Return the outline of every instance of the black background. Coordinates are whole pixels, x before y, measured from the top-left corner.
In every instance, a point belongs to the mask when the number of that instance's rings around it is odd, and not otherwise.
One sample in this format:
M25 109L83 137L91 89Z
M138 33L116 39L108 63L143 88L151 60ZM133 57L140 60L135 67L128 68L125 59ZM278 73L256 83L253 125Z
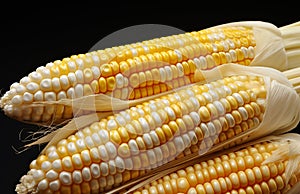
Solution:
M196 4L189 2L172 2L162 6L162 2L142 2L138 4L113 2L106 4L100 2L96 4L82 2L65 5L59 4L53 5L45 3L36 7L30 7L26 4L6 5L1 8L0 51L0 86L1 94L8 90L11 84L34 70L38 67L52 61L73 55L87 52L97 41L111 33L129 26L141 24L160 24L172 26L185 31L199 30L216 25L230 22L252 20L258 20L272 23L277 26L283 26L300 20L299 12L294 9L298 6L286 1L280 1L277 6L274 1L272 5L256 3L249 1L241 1L237 3L231 1L221 4L216 1ZM14 149L20 150L24 143L18 138L22 130L27 131L36 129L36 127L13 120L5 116L1 110L0 117L1 149L0 153L1 169L0 193L14 193L14 189L21 176L27 172L29 163L37 157L41 147L35 146L18 154Z

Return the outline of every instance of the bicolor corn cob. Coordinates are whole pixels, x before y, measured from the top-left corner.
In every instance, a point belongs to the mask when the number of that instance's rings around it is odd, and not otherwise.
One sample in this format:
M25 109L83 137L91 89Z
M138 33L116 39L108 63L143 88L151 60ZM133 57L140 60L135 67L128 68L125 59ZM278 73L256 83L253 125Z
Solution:
M169 162L173 162L179 159L208 150L215 146L224 143L224 147L230 147L247 141L248 135L239 136L255 130L264 120L266 107L273 105L271 101L266 102L268 94L265 83L264 78L258 76L238 75L228 77L205 84L195 84L187 86L175 92L151 100L121 111L81 129L77 132L65 139L60 140L57 144L49 146L38 158L31 163L29 172L21 178L21 182L16 189L19 194L56 192L67 193L89 193L106 192L123 184L134 178L138 178L150 171ZM282 109L280 111L287 117L292 117L281 123L285 128L295 116L294 114L290 116ZM289 95L276 98L276 103L283 103L291 96ZM278 115L274 112L274 116L268 115L273 120L279 120ZM274 126L273 132L282 126ZM299 96L293 90L292 95ZM298 111L297 105L291 105ZM238 136L238 140L230 141ZM288 112L294 112L289 107ZM236 65L237 69L242 66ZM290 106L286 103L285 107Z
M92 112L78 109L74 110L72 105L60 104L61 99L76 99L95 94L104 94L124 100L130 100L150 96L174 89L203 79L196 75L196 71L209 69L222 64L231 62L249 66L254 59L256 59L256 65L261 65L255 56L260 54L256 50L256 45L265 43L264 41L258 42L255 38L252 23L237 23L236 25L220 26L198 31L154 39L127 45L109 48L102 50L76 55L49 63L45 66L38 67L35 71L24 77L18 82L12 84L9 91L4 94L0 104L5 114L18 120L38 123L55 124L82 114ZM274 36L281 34L275 27L267 23L257 23L259 27L266 25L266 29L272 32ZM275 44L270 51L282 54L284 47L279 48ZM276 60L286 57L284 52L282 57L276 55ZM287 68L281 66L280 69Z
M299 160L292 161L297 157L299 158L299 150L292 151L290 146L286 152L287 139L280 142L276 142L265 140L262 142L258 142L235 151L228 152L225 154L219 153L209 157L204 161L199 158L183 168L178 168L157 179L153 180L149 183L145 184L139 188L127 193L138 194L148 194L152 193L167 194L187 193L188 194L206 194L204 193L214 194L282 194L290 192L295 185L300 182ZM298 144L295 148L299 147L299 137L297 142L292 142ZM295 169L289 169L293 162ZM299 190L295 190L291 194L299 193ZM291 152L297 152L297 155L292 155ZM292 136L300 136L298 134L288 135Z

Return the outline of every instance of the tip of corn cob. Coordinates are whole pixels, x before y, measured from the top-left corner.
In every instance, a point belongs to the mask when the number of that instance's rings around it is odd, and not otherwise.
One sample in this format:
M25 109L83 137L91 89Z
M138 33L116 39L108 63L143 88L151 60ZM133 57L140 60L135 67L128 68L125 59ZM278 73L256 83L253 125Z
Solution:
M31 171L29 171L27 175L23 175L20 180L20 182L21 183L17 184L15 191L19 194L25 194L34 193L34 189L36 188L36 181L35 183L32 173L31 175Z

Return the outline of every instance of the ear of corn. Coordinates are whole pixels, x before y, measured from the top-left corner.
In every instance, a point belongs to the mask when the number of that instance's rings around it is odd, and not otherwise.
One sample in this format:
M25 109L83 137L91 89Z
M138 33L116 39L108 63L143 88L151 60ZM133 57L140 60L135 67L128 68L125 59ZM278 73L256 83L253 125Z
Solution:
M237 148L227 150L222 153L216 153L206 157L205 159L201 158L179 166L154 174L147 180L138 184L126 193L140 194L155 193L186 193L190 194L195 193L214 193L216 194L227 193L296 193L300 190L294 190L295 192L291 192L294 187L299 187L300 177L299 167L300 163L299 159L300 155L299 147L300 143L300 135L291 133L277 137L273 136L269 136L253 142L251 142Z
M226 63L237 63L242 65L269 66L281 70L288 69L289 67L285 49L285 45L292 51L297 50L297 46L291 44L284 44L282 33L290 40L294 39L294 34L299 34L297 25L286 26L281 33L280 29L271 24L263 22L237 22L182 34L159 38L122 46L114 47L72 56L52 62L38 68L27 76L23 77L20 81L12 84L9 91L5 93L1 99L1 106L5 114L18 120L26 122L44 124L58 124L75 116L101 111L101 109L85 110L73 106L73 100L95 95L97 96L106 95L123 100L129 100L138 99L172 90L182 86L203 80L195 75L198 71L210 69ZM291 52L295 54L290 54L294 62L299 53Z
M300 99L288 80L282 73L276 70L264 67L247 67L234 64L228 64L209 70L205 74L209 83L203 84L197 83L182 88L177 91L136 105L101 119L83 128L64 139L59 138L59 142L50 144L31 164L29 172L21 178L21 183L16 187L16 191L20 194L39 192L83 193L108 191L127 182L132 179L138 178L156 168L164 165L175 164L177 160L186 161L191 160L195 157L214 151L221 150L282 129L289 130L299 121ZM274 105L281 106L274 109ZM279 90L282 95L277 95Z

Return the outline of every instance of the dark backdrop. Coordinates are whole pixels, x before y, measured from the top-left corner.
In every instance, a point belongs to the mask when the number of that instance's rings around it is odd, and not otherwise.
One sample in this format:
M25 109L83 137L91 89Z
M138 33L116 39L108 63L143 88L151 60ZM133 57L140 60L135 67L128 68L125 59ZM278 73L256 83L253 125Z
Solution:
M270 22L278 26L286 25L298 21L300 17L297 11L292 10L298 6L286 1L276 5L261 4L248 1L235 3L231 1L221 4L216 1L196 4L188 2L173 2L163 5L158 2L145 1L138 4L120 3L116 1L109 6L101 3L93 4L85 2L66 5L59 4L55 5L46 4L30 7L26 4L7 5L2 7L0 21L1 54L0 63L1 71L0 84L1 95L8 90L10 85L32 71L37 67L52 61L76 54L85 53L100 39L113 32L129 26L141 24L160 24L167 25L187 31L199 30L216 25L230 22L248 20L257 20ZM35 127L10 119L0 112L1 150L1 170L0 193L14 193L14 189L21 176L27 172L29 163L35 158L40 150L38 145L20 153L15 152L14 148L18 149L25 144L18 138L21 131L35 129Z

